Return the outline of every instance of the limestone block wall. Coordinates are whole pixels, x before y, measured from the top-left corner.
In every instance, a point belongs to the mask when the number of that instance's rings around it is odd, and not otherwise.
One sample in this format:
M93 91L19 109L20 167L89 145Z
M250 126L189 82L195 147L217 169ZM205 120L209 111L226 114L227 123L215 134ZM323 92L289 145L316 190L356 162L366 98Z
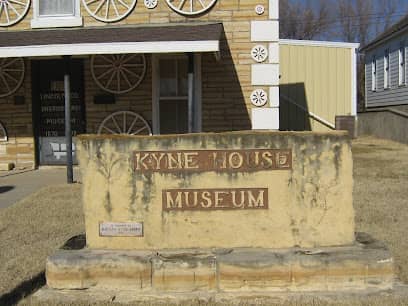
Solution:
M95 82L92 77L89 57L84 58L84 77L86 120L86 129L87 133L97 133L98 127L105 117L116 111L127 110L132 111L141 115L147 120L150 126L152 126L152 80L151 57L150 55L146 55L147 68L145 77L138 87L134 90L128 93L119 95L115 95L115 104L94 104L94 97L97 95L106 94Z
M31 89L31 70L26 59L26 66L25 81L19 89L11 96L0 98L0 121L4 127L7 133L8 139L7 141L0 141L0 163L13 163L17 169L32 169L35 165L35 156L32 116ZM19 101L22 97L23 101Z

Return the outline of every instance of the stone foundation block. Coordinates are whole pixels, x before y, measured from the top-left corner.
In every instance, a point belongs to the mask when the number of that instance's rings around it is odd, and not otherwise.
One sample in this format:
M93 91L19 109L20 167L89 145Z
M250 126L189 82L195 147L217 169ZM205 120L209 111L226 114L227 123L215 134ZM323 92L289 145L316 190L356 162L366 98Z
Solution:
M153 276L152 281L154 289L160 291L184 292L201 291L211 291L216 289L216 258L213 254L204 252L202 253L191 253L187 251L176 252L160 252L152 260L152 266Z
M12 163L0 163L0 171L9 171L13 169L14 168L14 164Z
M395 277L394 264L393 260L388 250L383 246L373 245L371 247L357 250L357 252L344 252L331 257L328 261L328 276L327 278L328 290L358 290L374 288L383 290L388 289L392 289L392 285Z
M240 291L244 290L271 291L283 291L290 287L291 283L291 266L285 261L284 252L276 252L259 249L248 250L242 249L240 250L234 250L228 254L219 256L217 260L219 272L219 289L223 291Z
M321 254L319 251L315 254L311 254L307 251L295 251L295 253L287 259L290 263L291 267L291 286L292 290L301 291L323 291L327 290L327 275L328 271L327 266L327 254L325 253Z
M62 250L48 259L46 267L47 286L56 289L86 289L92 287L116 290L133 290L160 294L175 293L186 294L196 292L219 293L253 293L306 292L336 292L372 290L376 291L392 289L395 279L393 260L387 248L377 242L356 243L350 246L307 249L294 248L284 249L239 248L231 249L190 249L145 251L117 250L108 251L87 249L70 251Z
M305 291L332 291L365 290L370 289L381 290L392 289L395 275L392 257L388 250L384 246L380 246L376 243L364 244L358 244L351 246L305 250L301 249L295 249L284 251L258 249L249 251L244 249L236 249L228 255L218 257L219 289L225 292L246 291L292 291L296 292Z
M385 258L387 259L380 260L376 262L372 262L368 264L367 268L367 272L365 280L367 287L380 287L384 289L389 289L391 288L390 284L392 284L396 281L395 276L394 263L392 258Z
M82 250L62 250L54 255L49 257L46 264L46 271L47 285L56 289L84 289L94 287L116 289L143 290L151 288L151 252L125 251Z

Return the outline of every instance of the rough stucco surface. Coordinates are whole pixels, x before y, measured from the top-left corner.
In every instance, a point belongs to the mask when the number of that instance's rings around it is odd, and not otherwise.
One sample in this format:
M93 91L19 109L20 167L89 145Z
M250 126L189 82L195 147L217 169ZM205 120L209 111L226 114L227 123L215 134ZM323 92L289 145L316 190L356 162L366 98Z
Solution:
M78 155L83 181L83 202L85 215L87 242L89 248L154 250L159 249L194 248L216 248L249 247L276 248L334 246L352 244L354 240L354 213L352 203L352 159L349 139L344 132L319 133L301 132L250 132L142 137L85 135L77 138ZM190 173L156 173L144 174L133 170L133 151L265 149L291 149L293 158L292 170L275 170L252 172L218 173L212 172ZM182 188L238 188L268 188L269 208L260 210L162 211L162 190ZM144 237L99 237L99 222L144 222Z

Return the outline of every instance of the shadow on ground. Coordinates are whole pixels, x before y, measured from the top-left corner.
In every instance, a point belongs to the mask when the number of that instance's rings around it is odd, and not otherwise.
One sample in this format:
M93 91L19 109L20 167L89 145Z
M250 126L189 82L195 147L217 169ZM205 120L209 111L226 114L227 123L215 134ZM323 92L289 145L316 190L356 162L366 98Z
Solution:
M61 248L61 249L68 250L78 250L83 249L86 245L86 238L85 234L81 234L73 237L68 240L65 243Z
M0 305L5 306L11 305L15 305L25 298L33 293L38 290L46 284L45 269L38 274L33 277L29 280L25 280L12 290L0 296ZM86 239L84 233L73 237L66 241L64 245L60 248L66 250L78 250L84 248L86 245Z
M0 186L0 194L3 193L9 192L10 191L14 189L16 187L14 186Z
M24 281L12 290L1 296L0 297L0 305L15 305L21 300L34 292L44 286L46 282L45 277L45 271L43 271L33 277L29 280Z

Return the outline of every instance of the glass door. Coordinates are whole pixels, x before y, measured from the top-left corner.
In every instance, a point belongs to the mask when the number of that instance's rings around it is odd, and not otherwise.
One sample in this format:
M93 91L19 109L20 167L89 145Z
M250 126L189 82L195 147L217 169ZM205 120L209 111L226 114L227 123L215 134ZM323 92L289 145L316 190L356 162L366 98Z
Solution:
M61 165L66 164L66 158L67 154L65 136L65 106L64 83L64 62L61 60L41 60L39 61L33 61L33 107L35 128L36 132L37 154L37 162L41 165ZM83 64L81 60L71 60L71 118L72 134L74 137L78 134L85 132L85 110L83 88ZM76 164L75 146L73 143L73 160Z

